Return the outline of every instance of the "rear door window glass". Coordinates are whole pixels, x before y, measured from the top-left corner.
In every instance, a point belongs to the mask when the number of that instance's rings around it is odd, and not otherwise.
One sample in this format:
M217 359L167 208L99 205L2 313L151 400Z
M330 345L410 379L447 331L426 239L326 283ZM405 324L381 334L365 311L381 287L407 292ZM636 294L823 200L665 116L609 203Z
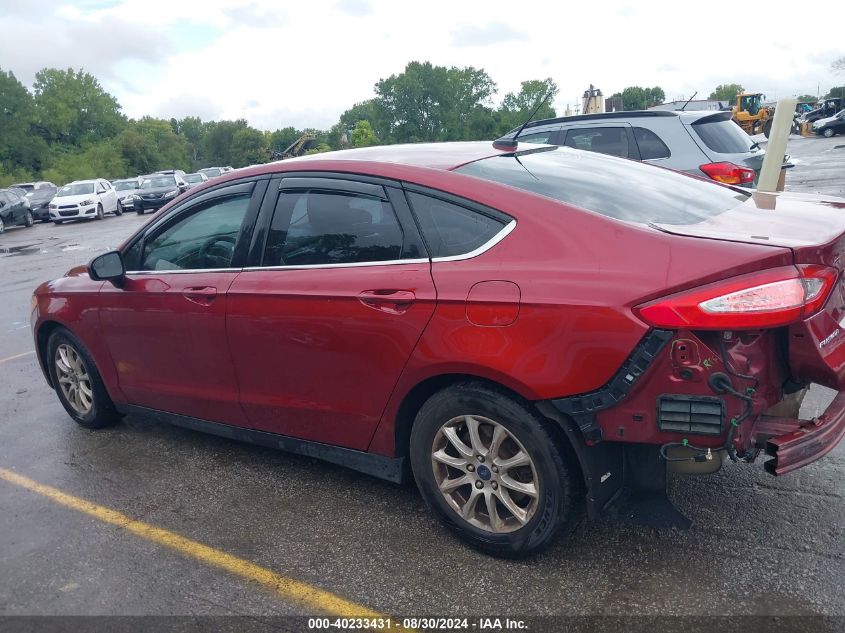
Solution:
M577 149L612 155L625 158L636 157L630 151L627 131L626 127L592 127L588 128L581 128L569 129L566 133L565 145Z
M519 142L542 144L548 144L552 135L556 132L553 130L546 130L548 131L528 134L523 134L518 137Z
M330 190L293 190L280 192L264 251L263 266L311 266L389 261L402 259L403 253L403 231L389 201L373 196Z
M633 127L632 131L640 153L641 160L646 160L668 158L671 154L668 148L658 136L650 130L640 127Z
M409 191L408 198L414 212L418 219L422 232L433 258L464 255L477 249L495 237L507 225L504 221L458 205L430 196Z
M697 122L690 126L694 132L711 151L719 153L743 153L750 152L753 144L748 135L735 123L731 120L722 119Z

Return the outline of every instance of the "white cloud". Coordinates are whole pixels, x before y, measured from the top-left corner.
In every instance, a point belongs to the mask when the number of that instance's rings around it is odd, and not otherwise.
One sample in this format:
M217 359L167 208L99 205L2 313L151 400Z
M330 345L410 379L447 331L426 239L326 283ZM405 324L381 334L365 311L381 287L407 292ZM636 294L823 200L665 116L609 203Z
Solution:
M325 128L335 123L342 110L373 96L373 85L381 78L400 72L409 60L484 68L499 86L498 100L526 79L552 77L561 88L556 108L576 103L590 82L609 95L629 85L662 86L669 98L709 93L718 83L738 82L773 97L822 91L845 81L831 73L829 61L845 53L839 48L841 21L826 20L806 29L794 26L794 8L774 3L756 17L753 29L738 25L730 11L703 11L696 5L604 1L598 13L595 4L537 2L522 16L510 1L492 0L483 3L436 0L412 4L378 0L312 0L306 3L280 3L274 0L116 0L112 5L90 8L75 2L76 12L57 17L61 3L46 4L37 12L17 0L5 33L17 31L38 47L0 43L2 65L27 81L39 66L86 66L113 92L129 115L181 116L189 114L245 119L266 130L288 125ZM54 46L51 42L72 42L81 28L107 24L112 21L109 35L90 40L88 46Z

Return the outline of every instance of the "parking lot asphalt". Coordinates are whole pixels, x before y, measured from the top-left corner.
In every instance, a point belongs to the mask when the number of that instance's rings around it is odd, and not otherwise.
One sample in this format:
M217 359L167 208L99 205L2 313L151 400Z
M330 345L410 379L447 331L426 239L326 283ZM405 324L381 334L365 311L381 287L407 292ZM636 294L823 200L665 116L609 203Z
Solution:
M36 285L118 244L146 219L133 214L91 222L9 229L0 240L0 360L0 440L0 467L294 580L301 581L378 612L400 616L662 615L845 615L845 496L845 445L818 462L783 478L772 478L759 466L726 465L717 475L671 480L672 498L695 523L688 532L626 526L607 520L584 524L537 558L521 561L495 560L465 547L446 532L425 509L416 489L389 484L339 467L132 417L112 429L89 431L73 424L44 380L30 351L29 296ZM104 521L0 478L0 615L81 614L186 615L215 614L276 615L312 613L316 610L246 576ZM787 177L787 189L845 194L845 139L792 139L788 149L799 165ZM805 402L804 416L818 415L832 396L828 390L814 388Z

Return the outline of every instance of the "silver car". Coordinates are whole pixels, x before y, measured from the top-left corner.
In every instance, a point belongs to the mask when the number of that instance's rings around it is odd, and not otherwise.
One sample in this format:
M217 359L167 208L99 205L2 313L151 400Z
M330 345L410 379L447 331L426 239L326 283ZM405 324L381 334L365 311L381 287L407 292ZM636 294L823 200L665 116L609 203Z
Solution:
M666 111L650 110L579 115L530 122L519 135L518 142L553 144L618 156L650 163L729 184L750 187L755 185L766 152L732 121L730 111ZM513 130L496 141L498 145L512 142L517 130Z

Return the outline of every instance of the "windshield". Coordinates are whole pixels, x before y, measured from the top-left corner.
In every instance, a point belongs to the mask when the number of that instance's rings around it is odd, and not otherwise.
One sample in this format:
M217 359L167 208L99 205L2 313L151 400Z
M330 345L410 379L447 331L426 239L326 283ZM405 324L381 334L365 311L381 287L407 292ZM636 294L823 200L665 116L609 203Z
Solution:
M35 187L34 186L33 184L25 183L21 183L19 184L15 184L11 185L11 187L21 189L25 191L29 192L33 191Z
M200 172L204 173L209 177L219 176L222 173L220 168L204 168L206 169L201 169Z
M71 183L60 188L55 197L62 197L82 195L92 193L94 193L94 183L81 183L75 184Z
M460 166L455 171L542 195L616 219L635 223L692 224L731 209L748 199L748 195L720 185L654 166L586 151L561 148L535 150L519 154L503 154Z
M203 181L202 176L198 172L193 174L188 174L183 178L189 183L199 183Z
M157 176L150 178L144 179L140 188L145 189L169 187L176 187L176 182L174 176Z
M114 185L115 190L119 191L137 189L138 185L137 181L126 181L122 182L115 182Z

